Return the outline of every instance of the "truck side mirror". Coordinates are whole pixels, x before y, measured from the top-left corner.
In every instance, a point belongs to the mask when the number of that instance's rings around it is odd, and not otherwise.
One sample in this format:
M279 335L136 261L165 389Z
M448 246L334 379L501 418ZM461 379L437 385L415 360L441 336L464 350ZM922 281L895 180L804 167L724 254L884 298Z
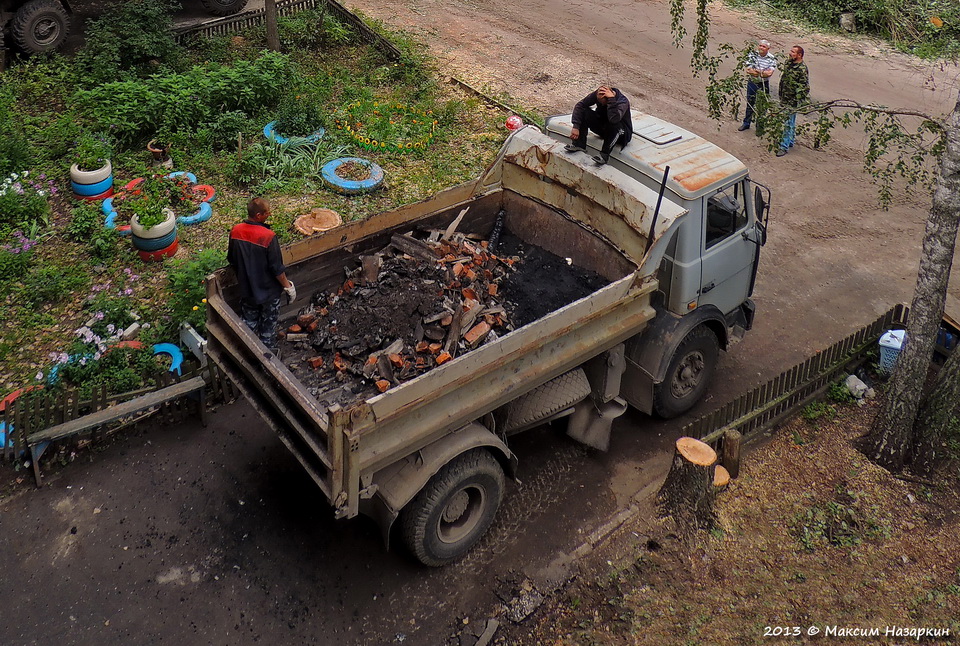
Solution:
M755 186L754 199L755 216L757 221L756 226L759 239L759 243L761 246L765 245L767 238L766 217L769 206L764 196L760 186Z

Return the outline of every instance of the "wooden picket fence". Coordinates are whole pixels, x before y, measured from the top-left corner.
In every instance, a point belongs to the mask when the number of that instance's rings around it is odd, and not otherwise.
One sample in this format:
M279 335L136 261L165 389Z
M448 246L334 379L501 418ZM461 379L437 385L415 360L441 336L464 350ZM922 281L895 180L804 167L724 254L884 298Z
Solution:
M746 443L754 440L821 395L832 384L861 364L869 351L876 348L877 339L888 329L905 327L909 308L899 303L872 323L734 400L686 425L683 429L683 435L700 439L716 446L728 430L738 430Z
M147 397L172 385L202 376L205 385L206 395L201 401L211 404L232 401L240 396L240 392L224 373L211 362L184 372L182 376L167 372L151 375L155 385L127 392L114 394L108 393L105 387L95 390L89 398L82 400L77 390L65 388L49 391L42 389L26 389L19 397L5 404L0 412L0 422L6 438L2 448L3 459L8 460L29 453L30 439L50 428L87 417L93 417L118 405ZM96 438L99 434L131 424L147 416L159 415L170 423L180 422L197 411L197 404L181 397L161 403L104 426L96 426L87 430Z
M343 23L354 29L362 39L372 45L389 59L395 61L401 58L402 52L392 43L367 25L362 19L335 0L282 0L277 2L277 14L282 17L291 16L302 11L318 9L330 13ZM173 34L178 42L182 42L188 38L197 36L202 37L222 36L238 32L248 28L263 25L265 21L265 9L259 9L176 29Z

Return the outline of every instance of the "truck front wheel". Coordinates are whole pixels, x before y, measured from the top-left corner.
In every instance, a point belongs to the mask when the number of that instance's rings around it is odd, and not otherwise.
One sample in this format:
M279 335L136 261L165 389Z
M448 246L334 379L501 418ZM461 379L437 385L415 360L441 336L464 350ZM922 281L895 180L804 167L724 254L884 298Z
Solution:
M716 367L719 353L719 344L716 335L706 327L701 325L689 333L679 345L672 358L664 381L654 386L654 412L662 418L672 418L680 415L690 409L703 396Z
M401 518L401 530L404 542L418 560L428 566L442 566L461 558L478 542L491 525L501 502L505 485L505 475L497 460L486 450L478 447L460 455L444 466L403 510Z
M22 6L15 14L11 24L11 30L14 41L19 48L28 53L38 53L55 50L67 37L69 30L69 18L63 6L55 0L32 0Z

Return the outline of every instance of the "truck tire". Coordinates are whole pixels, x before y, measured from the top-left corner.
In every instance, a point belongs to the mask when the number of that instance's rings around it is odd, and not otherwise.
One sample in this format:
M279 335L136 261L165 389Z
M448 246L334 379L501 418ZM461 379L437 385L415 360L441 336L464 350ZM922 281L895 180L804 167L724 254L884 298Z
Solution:
M481 448L476 448L460 455L444 466L403 510L401 518L401 531L403 540L413 555L425 566L440 567L463 557L487 531L493 521L502 499L505 485L505 475L499 463L489 452Z
M664 381L654 386L654 412L659 416L666 419L678 416L692 408L702 397L716 368L719 352L719 343L715 334L705 326L701 325L690 332L679 345L670 362Z
M201 0L204 7L210 14L218 16L226 16L238 13L244 9L248 0Z
M11 24L11 30L14 42L23 51L29 53L38 53L55 50L63 43L69 32L69 17L63 6L55 0L32 0L22 6L15 14Z

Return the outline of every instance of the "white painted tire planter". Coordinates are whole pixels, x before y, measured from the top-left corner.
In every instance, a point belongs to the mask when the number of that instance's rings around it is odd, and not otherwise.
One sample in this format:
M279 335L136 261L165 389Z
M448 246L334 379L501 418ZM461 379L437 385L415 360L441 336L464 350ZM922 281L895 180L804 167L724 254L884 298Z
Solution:
M322 167L321 172L323 179L330 188L339 193L347 195L355 195L373 191L382 184L385 175L383 169L375 163L369 160L353 157L344 157L329 162ZM347 163L355 163L366 167L369 171L369 176L363 180L348 180L341 177L337 174L336 170Z
M106 160L105 165L98 169L89 171L80 169L75 163L70 168L70 179L77 184L86 185L97 184L112 176L112 165L110 160Z
M167 235L157 238L141 238L135 235L131 235L131 241L135 249L139 251L158 251L166 248L173 244L177 239L177 232L174 228Z
M173 210L164 207L165 220L161 223L147 229L140 225L139 221L136 215L132 216L130 222L130 230L133 235L141 239L150 239L163 238L176 228L177 222L177 218Z

